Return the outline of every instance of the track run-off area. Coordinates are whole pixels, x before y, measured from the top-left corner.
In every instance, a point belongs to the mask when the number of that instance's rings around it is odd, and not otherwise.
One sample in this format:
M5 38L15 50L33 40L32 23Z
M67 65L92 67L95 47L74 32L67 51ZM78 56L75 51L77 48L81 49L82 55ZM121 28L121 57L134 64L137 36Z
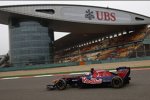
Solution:
M118 89L110 88L90 88L86 89L72 88L68 88L65 90L59 90L47 91L46 89L46 85L48 84L54 79L59 78L64 76L59 75L55 76L37 77L30 77L15 79L6 79L0 80L0 100L149 100L150 98L150 70L149 68L145 68L143 69L131 70L131 79L130 84L127 85L122 88Z

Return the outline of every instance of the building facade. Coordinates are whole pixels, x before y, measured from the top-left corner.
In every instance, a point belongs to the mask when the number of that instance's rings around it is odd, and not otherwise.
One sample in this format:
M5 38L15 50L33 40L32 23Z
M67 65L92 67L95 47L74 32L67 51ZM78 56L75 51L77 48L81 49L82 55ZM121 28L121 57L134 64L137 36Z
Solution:
M14 66L23 66L28 65L41 64L52 63L53 61L53 48L54 38L53 31L49 31L49 28L48 23L41 20L25 19L21 19L11 18L9 26L10 38L9 36L10 42L10 54L11 58L10 58L13 63Z

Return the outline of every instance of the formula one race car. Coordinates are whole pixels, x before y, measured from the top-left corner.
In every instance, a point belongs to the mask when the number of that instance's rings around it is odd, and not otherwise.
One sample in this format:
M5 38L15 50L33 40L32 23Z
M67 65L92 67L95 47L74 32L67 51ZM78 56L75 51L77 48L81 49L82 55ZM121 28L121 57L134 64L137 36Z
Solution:
M76 76L64 77L60 79L58 79L53 81L53 85L47 85L47 89L50 90L58 89L59 90L63 90L67 88L68 86L75 87L83 88L88 87L97 87L106 86L110 86L114 88L120 88L124 86L125 84L129 84L130 76L129 78L130 72L130 68L128 67L118 67L117 69L116 67L116 72L112 72L105 70L94 70L94 68L91 69L90 73L82 75Z

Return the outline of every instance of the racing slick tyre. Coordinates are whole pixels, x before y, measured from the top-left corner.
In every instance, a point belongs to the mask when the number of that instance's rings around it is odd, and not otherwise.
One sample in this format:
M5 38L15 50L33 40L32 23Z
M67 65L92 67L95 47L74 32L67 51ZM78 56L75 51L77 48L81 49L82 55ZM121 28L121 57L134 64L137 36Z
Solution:
M57 89L62 90L66 89L67 85L66 81L64 79L60 79L56 84Z
M121 88L123 85L123 81L121 77L117 76L116 76L112 79L111 86L114 88Z

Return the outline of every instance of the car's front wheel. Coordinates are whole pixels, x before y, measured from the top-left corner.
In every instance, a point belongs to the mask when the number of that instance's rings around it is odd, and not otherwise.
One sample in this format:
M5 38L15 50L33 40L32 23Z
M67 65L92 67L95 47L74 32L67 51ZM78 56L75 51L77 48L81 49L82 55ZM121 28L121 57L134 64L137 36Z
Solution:
M60 79L56 84L57 89L62 90L66 89L67 85L66 81L64 79Z
M117 76L116 76L112 79L111 86L114 88L121 88L123 85L123 81L121 77Z

